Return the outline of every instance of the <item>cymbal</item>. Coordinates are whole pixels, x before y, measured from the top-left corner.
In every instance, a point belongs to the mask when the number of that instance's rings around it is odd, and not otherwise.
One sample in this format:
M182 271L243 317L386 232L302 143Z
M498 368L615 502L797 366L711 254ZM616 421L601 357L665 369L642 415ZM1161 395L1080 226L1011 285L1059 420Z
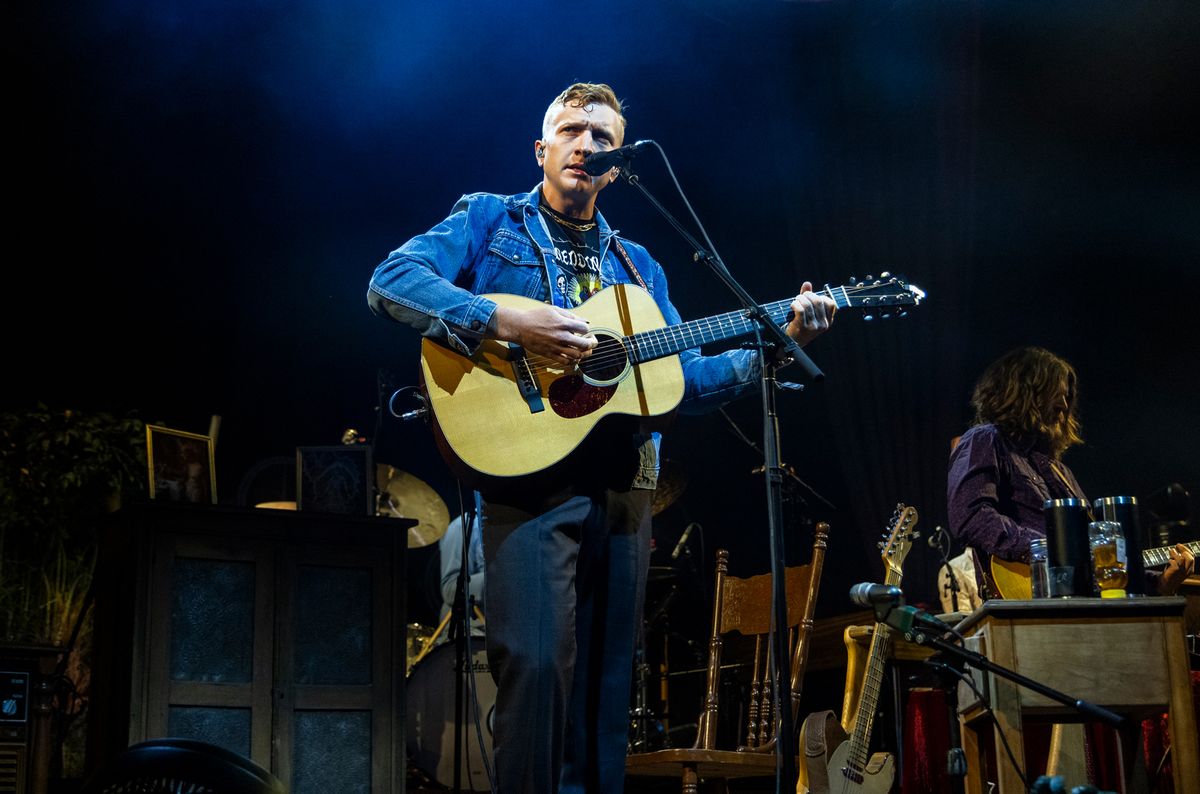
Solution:
M687 488L688 478L681 466L668 459L664 459L660 471L656 488L652 500L652 517L657 515L675 502Z
M297 510L297 501L267 501L254 504L255 508L288 510Z
M377 512L379 516L416 519L418 523L408 529L407 548L418 548L430 545L438 541L445 533L449 524L449 512L443 500L433 488L412 474L380 463L377 467L377 479L379 490L379 502Z

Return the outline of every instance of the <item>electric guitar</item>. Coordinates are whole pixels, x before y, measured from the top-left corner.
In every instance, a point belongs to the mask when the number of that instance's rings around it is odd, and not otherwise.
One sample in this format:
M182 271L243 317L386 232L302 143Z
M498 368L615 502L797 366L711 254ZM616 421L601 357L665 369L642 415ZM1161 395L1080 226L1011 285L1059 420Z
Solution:
M1029 564L1004 560L992 555L990 562L990 571L1001 598L1008 599L1027 600L1032 598L1031 570ZM1164 547L1142 550L1143 567L1148 568L1166 565L1170 559L1169 555L1174 545ZM1200 556L1200 541L1195 541L1184 544L1194 554Z
M440 452L454 470L469 482L520 477L544 471L565 460L604 418L617 415L632 417L650 430L667 420L683 398L684 380L678 353L687 349L752 333L758 324L743 312L733 312L669 326L649 293L632 284L617 284L604 289L572 311L588 323L599 344L576 366L532 355L518 345L485 338L471 356L464 356L428 339L423 340L421 359L422 383ZM821 290L840 307L869 309L868 316L906 315L906 307L919 304L926 294L919 288L885 273L882 278ZM521 296L494 294L485 296L502 306L528 310L544 304ZM789 317L791 298L764 305L772 322L781 324Z
M851 734L847 735L831 710L817 712L806 717L800 732L800 771L796 794L888 794L892 787L895 774L895 757L889 753L869 753L870 740L892 639L891 627L878 621L874 626L862 689ZM902 566L913 542L919 535L914 529L918 519L917 509L900 503L897 507L884 542L880 544L886 571L885 584L899 587L902 577Z

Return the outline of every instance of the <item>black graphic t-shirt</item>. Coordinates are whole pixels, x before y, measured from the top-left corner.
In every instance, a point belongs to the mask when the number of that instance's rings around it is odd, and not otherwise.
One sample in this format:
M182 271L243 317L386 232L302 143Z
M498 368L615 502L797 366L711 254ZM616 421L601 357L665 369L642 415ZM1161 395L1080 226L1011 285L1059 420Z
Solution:
M546 218L558 270L553 290L562 297L562 304L568 307L577 307L601 289L599 231L595 220L581 221L564 216L550 208L543 200L538 206Z

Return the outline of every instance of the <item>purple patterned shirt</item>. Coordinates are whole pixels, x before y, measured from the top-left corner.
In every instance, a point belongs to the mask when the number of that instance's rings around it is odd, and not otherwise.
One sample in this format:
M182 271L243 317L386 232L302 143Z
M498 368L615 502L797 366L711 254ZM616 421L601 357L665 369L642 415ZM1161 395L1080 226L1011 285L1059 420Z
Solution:
M1003 559L1028 562L1030 541L1045 534L1043 507L1045 500L1072 497L1087 500L1073 473L1059 460L1056 465L1062 476L1057 475L1048 451L1035 445L1020 445L1012 442L993 424L971 427L961 438L951 456L948 477L948 516L952 532L964 543L974 548L985 570L992 553Z

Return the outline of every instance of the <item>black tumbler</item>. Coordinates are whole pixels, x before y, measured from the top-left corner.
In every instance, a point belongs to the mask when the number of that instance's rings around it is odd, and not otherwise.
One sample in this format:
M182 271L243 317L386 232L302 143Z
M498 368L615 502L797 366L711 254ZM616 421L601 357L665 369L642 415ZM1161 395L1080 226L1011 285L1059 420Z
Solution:
M1128 580L1125 589L1128 594L1145 595L1146 585L1143 556L1144 539L1139 517L1139 512L1136 498L1131 496L1114 496L1096 499L1093 506L1098 519L1117 522L1121 524L1126 544Z
M1089 516L1086 502L1078 498L1047 499L1044 504L1045 529L1047 538L1050 596L1055 597L1091 597L1093 593L1088 528Z

